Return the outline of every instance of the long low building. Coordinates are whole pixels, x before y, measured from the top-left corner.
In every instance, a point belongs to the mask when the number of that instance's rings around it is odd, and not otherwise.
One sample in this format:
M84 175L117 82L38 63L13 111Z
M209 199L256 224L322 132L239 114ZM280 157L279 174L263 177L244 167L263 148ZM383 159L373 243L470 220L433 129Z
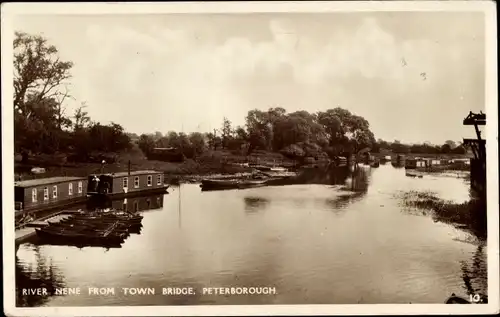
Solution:
M87 188L87 178L77 177L57 176L59 177L41 178L14 182L15 190L15 203L16 215L69 205L70 204L85 201Z
M127 197L149 193L165 193L168 187L164 183L164 177L163 172L151 170L143 170L141 171L135 171L90 175L88 178L88 183L87 194L90 196L104 196L116 198Z

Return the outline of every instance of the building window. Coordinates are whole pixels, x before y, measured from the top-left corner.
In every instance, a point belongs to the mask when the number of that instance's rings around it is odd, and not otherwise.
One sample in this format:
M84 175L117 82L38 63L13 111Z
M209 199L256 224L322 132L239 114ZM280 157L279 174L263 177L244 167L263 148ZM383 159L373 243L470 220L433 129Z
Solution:
M53 187L53 198L56 199L58 194L57 189L57 185L56 185L54 186Z
M78 184L78 192L80 195L83 191L83 185L82 181L79 181Z
M157 185L161 185L162 180L161 175L157 175Z
M153 176L149 175L147 177L147 186L152 186L152 177Z
M44 187L44 200L48 200L49 198L49 192L48 187Z
M32 190L32 202L37 202L37 190L38 189L34 188Z
M124 177L123 180L123 188L128 188L128 177Z
M68 195L73 195L73 183L69 183L68 186Z
M139 177L137 176L135 177L134 178L134 188L138 188L139 186Z

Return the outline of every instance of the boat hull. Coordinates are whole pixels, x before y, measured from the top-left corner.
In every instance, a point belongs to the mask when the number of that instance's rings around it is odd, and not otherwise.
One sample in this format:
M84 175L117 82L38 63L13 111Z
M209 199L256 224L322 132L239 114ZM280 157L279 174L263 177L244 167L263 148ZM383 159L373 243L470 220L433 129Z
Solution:
M200 186L204 191L213 190L242 189L266 186L267 184L267 180L203 180Z
M77 245L119 245L124 242L124 236L120 235L114 235L100 236L97 234L88 234L67 232L59 231L56 229L38 229L37 227L36 232L37 236L43 240L48 241L56 241L61 243Z

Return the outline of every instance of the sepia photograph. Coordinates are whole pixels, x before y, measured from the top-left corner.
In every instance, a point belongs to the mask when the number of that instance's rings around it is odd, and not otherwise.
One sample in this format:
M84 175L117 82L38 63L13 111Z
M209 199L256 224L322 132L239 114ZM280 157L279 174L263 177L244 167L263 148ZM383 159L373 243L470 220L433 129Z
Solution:
M9 316L186 315L321 315L434 313L474 314L499 313L498 218L498 118L496 4L488 1L283 2L129 3L12 3L2 6L2 177L4 288L4 313Z

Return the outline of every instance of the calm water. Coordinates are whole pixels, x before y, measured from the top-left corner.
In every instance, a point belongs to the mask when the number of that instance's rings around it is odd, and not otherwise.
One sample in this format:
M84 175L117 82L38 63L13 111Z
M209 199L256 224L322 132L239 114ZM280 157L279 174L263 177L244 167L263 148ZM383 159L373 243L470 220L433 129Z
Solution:
M198 294L191 296L125 296L118 293L114 296L91 296L87 295L35 297L18 296L18 305L78 306L93 305L264 304L302 304L399 303L442 303L452 292L468 298L467 289L471 287L486 293L486 248L469 234L450 225L434 221L430 215L402 207L398 193L403 190L434 191L442 198L462 202L469 199L468 185L462 178L426 176L419 178L406 177L404 169L397 169L388 164L377 169L363 168L354 175L344 170L332 171L310 170L301 177L302 184L266 187L242 190L202 192L198 186L191 184L171 189L168 195L143 198L126 202L144 211L142 234L129 236L121 249L87 248L41 245L35 241L20 246L16 259L16 274L19 287L116 287L194 287ZM202 287L231 287L268 286L276 288L277 295L219 296L200 295Z

